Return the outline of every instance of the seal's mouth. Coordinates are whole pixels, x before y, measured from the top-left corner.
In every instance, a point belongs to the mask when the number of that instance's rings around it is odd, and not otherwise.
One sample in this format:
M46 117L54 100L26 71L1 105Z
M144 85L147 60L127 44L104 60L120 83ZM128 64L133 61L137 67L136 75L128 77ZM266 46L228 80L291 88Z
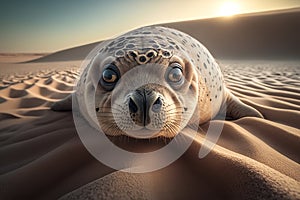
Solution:
M125 133L129 136L131 136L138 139L146 139L153 138L158 136L160 131L154 130L149 129L145 127L142 127L138 130L134 130L128 131Z

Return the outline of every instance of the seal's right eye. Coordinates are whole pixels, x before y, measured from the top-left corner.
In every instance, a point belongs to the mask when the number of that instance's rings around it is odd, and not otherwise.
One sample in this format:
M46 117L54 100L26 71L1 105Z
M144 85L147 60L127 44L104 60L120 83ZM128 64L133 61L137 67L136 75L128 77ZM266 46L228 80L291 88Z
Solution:
M100 80L100 84L105 90L110 91L115 87L115 85L118 81L120 77L120 73L118 69L115 65L111 64L107 64L102 73L102 76Z
M165 76L166 80L173 88L177 89L181 87L184 82L184 77L182 67L179 63L172 63L167 69Z

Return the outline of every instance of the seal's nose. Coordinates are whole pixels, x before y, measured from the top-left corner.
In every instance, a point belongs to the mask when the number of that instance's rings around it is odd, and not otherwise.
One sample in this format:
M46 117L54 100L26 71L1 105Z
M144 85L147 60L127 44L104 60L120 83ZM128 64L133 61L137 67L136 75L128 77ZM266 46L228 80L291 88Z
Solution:
M132 97L130 97L129 102L129 109L130 113L137 113L138 112L138 108Z
M145 126L149 124L150 124L151 120L149 115L150 109L152 112L159 113L162 107L162 101L161 97L159 97L158 93L152 90L143 88L142 88L135 90L131 95L128 103L130 114L132 118L132 119L137 125L141 126Z

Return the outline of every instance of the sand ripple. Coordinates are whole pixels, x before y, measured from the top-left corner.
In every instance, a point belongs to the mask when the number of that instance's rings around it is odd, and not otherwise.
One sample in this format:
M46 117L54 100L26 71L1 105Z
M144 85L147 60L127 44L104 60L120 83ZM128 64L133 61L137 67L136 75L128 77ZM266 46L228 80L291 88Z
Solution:
M128 174L114 171L95 160L82 145L76 134L71 112L54 112L48 109L51 103L63 98L73 91L73 82L78 76L78 68L55 69L47 68L23 73L2 75L0 83L0 175L0 198L5 199L21 199L28 198L55 199L59 197L66 199L90 198L95 199L133 198L152 199L300 199L300 100L300 63L288 61L277 62L265 61L221 61L228 87L243 101L261 111L266 119L260 119L248 117L234 121L226 121L221 136L215 149L204 159L198 159L197 154L203 140L203 135L199 134L195 142L181 158L171 165L161 170L145 174ZM118 141L132 148L141 149L148 145L157 146L158 142L147 141L147 143L126 138ZM217 119L210 123L221 123ZM207 128L208 123L201 128Z

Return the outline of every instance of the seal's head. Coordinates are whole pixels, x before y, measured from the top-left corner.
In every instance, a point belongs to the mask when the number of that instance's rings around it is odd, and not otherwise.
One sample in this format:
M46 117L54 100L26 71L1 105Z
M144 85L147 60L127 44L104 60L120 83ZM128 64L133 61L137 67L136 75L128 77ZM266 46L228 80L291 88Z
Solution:
M93 60L90 67L90 74L96 86L95 101L94 107L99 124L104 133L110 135L126 135L137 138L151 138L159 136L168 137L173 137L191 121L197 103L198 93L198 78L194 67L188 56L181 50L176 50L177 42L169 37L164 38L157 34L151 32L147 33L140 32L118 38L107 44Z

